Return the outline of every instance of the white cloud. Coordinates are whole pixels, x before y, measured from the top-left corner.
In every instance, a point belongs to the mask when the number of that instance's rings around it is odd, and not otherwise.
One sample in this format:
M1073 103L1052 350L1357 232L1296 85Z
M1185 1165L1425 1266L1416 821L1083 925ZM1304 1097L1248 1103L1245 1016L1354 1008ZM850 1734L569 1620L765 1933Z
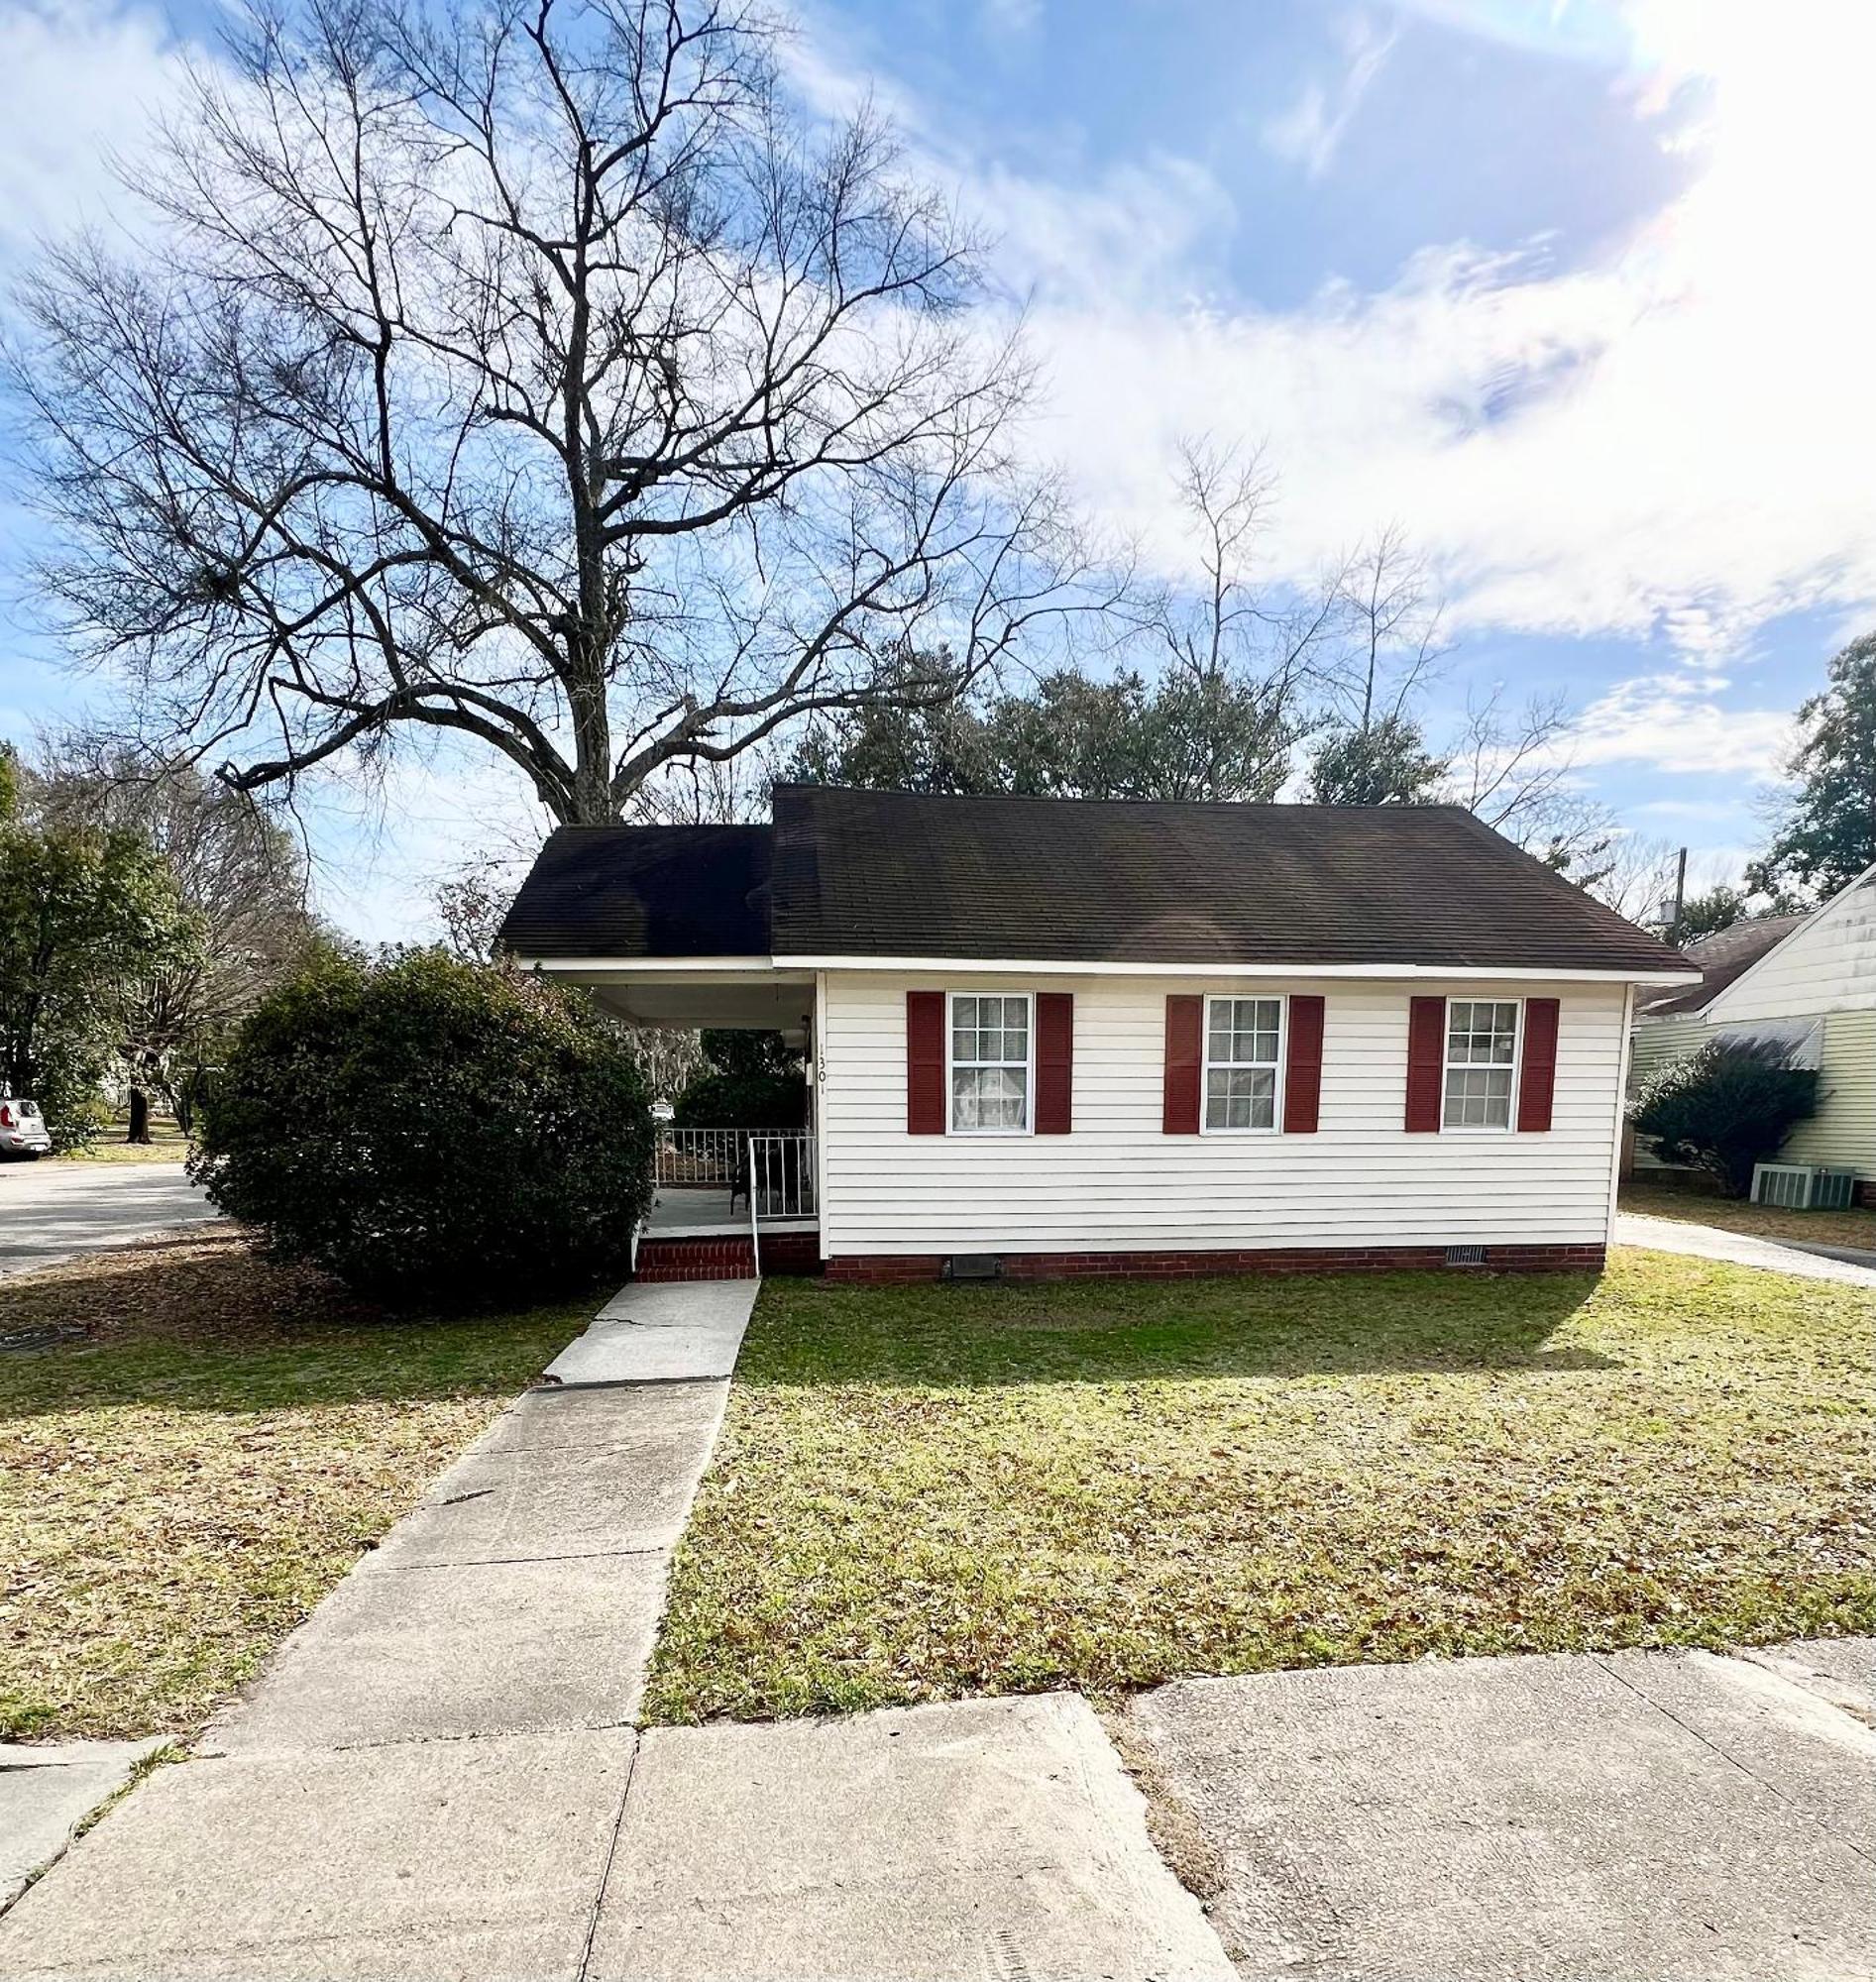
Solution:
M1345 65L1333 88L1314 78L1306 82L1289 108L1265 122L1261 135L1266 148L1277 157L1302 167L1311 180L1325 173L1355 114L1394 45L1394 34L1381 34L1364 14L1346 16L1337 31Z
M181 57L154 11L85 0L39 0L0 9L0 257L21 257L40 239L109 215L117 191L112 165L114 151L134 150L153 117L176 99L182 77Z
M1044 9L1042 0L978 0L977 14L980 31L987 40L998 43L1019 41L1033 35L1041 25Z
M1569 740L1570 759L1578 767L1643 762L1668 773L1734 774L1762 783L1777 779L1792 744L1792 717L1781 710L1728 710L1712 699L1710 683L1683 673L1637 678L1617 685L1591 705L1574 725Z
M1731 651L1771 616L1814 607L1847 611L1876 598L1876 394L1867 384L1866 327L1876 312L1876 270L1850 246L1864 233L1861 81L1876 61L1876 11L1829 15L1812 8L1797 34L1783 9L1691 16L1679 59L1711 63L1715 106L1702 175L1647 227L1595 266L1560 271L1541 241L1524 257L1485 256L1461 244L1424 251L1380 293L1331 287L1302 309L1278 313L1192 297L1175 229L1148 230L1130 253L1124 230L1087 227L1114 199L1114 185L1002 199L1027 215L1026 252L1058 266L1080 266L1081 278L1045 286L1033 319L1055 386L1048 434L1090 500L1175 551L1165 515L1171 438L1193 429L1265 440L1283 478L1273 560L1295 576L1381 521L1398 518L1445 573L1455 627L1665 637L1692 658Z

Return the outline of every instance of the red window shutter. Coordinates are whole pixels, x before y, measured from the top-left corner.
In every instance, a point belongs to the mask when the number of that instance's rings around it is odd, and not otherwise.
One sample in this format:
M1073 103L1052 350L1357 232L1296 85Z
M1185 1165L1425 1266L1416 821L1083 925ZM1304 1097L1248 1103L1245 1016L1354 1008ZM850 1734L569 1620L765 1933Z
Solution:
M942 991L908 991L907 996L907 1129L912 1135L943 1135L946 1127L945 1066L945 1000Z
M1283 1132L1287 1134L1310 1134L1318 1130L1325 1013L1325 999L1319 995L1292 995L1288 1001L1288 1034L1286 1061Z
M1037 1068L1036 1073L1036 1133L1043 1135L1068 1135L1072 1130L1073 994L1061 993L1039 993L1035 996Z
M1169 1135L1195 1135L1199 1133L1204 1012L1204 1000L1201 996L1168 995L1165 1002L1165 1046L1163 1080L1162 1133Z
M1446 1017L1446 1001L1440 997L1415 997L1410 1000L1405 1125L1407 1133L1437 1133L1442 1125Z
M1545 1132L1551 1129L1561 1001L1555 998L1529 998L1524 1005L1524 1029L1516 1126L1519 1133Z

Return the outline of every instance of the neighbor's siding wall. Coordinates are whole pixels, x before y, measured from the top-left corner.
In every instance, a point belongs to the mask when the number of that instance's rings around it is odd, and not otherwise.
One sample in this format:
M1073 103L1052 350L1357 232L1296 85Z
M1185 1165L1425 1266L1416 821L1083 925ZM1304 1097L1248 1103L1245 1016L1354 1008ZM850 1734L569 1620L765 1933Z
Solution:
M1710 1029L1696 1019L1676 1018L1641 1022L1636 1025L1631 1056L1629 1084L1631 1092L1664 1067L1689 1056L1700 1048L1710 1036Z
M1822 1103L1818 1116L1796 1129L1780 1152L1780 1159L1853 1169L1863 1178L1876 1178L1876 1011L1837 1011L1824 1018L1821 1078Z
M1799 929L1750 971L1716 997L1708 1015L1713 1025L1725 1026L1751 1020L1876 1010L1876 884L1864 883L1831 905L1824 914Z
M1714 1001L1706 1025L1684 1019L1641 1024L1636 1027L1631 1083L1663 1064L1693 1052L1718 1030L1761 1020L1823 1017L1821 1082L1823 1099L1819 1115L1796 1130L1779 1153L1781 1159L1853 1168L1864 1178L1876 1178L1876 885L1864 883L1818 922L1805 926Z
M1216 978L1055 977L828 972L823 1041L824 1253L838 1256L1481 1243L1600 1245L1605 1238L1623 1040L1623 987L1596 985L1452 985L1309 980L1249 984ZM1069 1137L968 1138L906 1135L905 995L908 989L1025 990L1067 989L1075 993L1073 1132ZM1320 1132L1306 1136L1173 1138L1160 1134L1166 994L1228 991L1323 993L1326 1003ZM1439 993L1479 997L1559 996L1561 1017L1553 1129L1545 1134L1407 1135L1403 1130L1409 996Z

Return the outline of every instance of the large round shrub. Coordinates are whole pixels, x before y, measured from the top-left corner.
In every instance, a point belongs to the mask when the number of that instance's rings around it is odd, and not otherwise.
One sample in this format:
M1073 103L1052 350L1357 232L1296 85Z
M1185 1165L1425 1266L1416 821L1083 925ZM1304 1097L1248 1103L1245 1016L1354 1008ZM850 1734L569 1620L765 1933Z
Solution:
M1749 1192L1754 1164L1774 1157L1794 1127L1816 1114L1820 1103L1818 1072L1786 1067L1780 1047L1761 1043L1710 1041L1692 1056L1661 1068L1642 1090L1630 1115L1637 1132L1658 1138L1658 1154L1668 1161L1686 1163L1717 1178L1722 1196L1743 1197Z
M215 1086L191 1168L221 1210L263 1228L282 1252L312 1260L359 1288L405 1301L477 1302L535 1298L582 1286L627 1263L632 1229L650 1204L652 1133L647 1094L624 1040L573 994L503 969L424 950L375 965L327 954L262 1004L246 1023Z

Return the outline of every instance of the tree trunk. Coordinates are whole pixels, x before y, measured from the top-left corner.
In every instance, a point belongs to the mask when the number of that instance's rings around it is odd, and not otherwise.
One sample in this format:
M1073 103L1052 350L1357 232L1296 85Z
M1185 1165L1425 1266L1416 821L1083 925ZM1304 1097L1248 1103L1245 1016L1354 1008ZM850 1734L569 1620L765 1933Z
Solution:
M125 1141L134 1145L149 1145L152 1141L149 1116L150 1112L148 1097L142 1088L132 1085L129 1095L129 1125Z

